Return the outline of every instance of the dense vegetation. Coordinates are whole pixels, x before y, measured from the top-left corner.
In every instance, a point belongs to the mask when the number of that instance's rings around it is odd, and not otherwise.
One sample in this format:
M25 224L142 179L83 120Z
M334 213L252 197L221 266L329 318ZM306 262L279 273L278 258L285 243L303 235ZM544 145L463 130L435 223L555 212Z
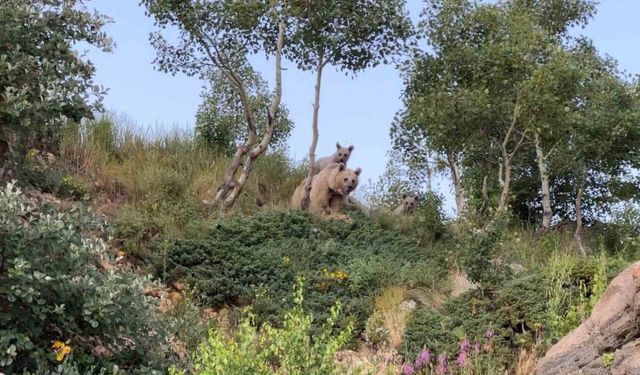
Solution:
M198 75L212 86L204 91L194 133L143 134L121 116L99 113L102 90L92 82L94 67L72 50L75 44L84 41L108 51L113 43L101 30L108 19L87 9L80 1L8 1L0 3L0 240L0 373L101 373L326 374L382 372L412 374L529 374L544 351L585 319L613 276L640 256L640 214L637 207L640 134L640 94L637 82L620 73L613 59L603 58L588 39L575 37L567 30L587 22L595 13L594 1L514 0L487 3L458 0L428 0L420 26L413 28L400 1L287 2L141 1L156 24L179 29L178 45L170 45L159 31L152 37L161 70ZM405 78L404 107L390 129L395 148L387 172L376 184L358 189L374 209L370 218L351 210L346 220L330 220L287 209L291 193L308 172L288 159L285 148L293 125L280 98L282 87L270 88L249 63L246 55L260 51L275 56L276 74L284 74L277 60L284 55L303 69L317 72L317 102L322 70L328 63L353 73L395 57ZM459 214L455 220L443 215L442 199L430 187L433 176L451 174ZM403 218L390 214L403 193L420 193L417 214ZM428 53L418 50L418 34L433 47Z

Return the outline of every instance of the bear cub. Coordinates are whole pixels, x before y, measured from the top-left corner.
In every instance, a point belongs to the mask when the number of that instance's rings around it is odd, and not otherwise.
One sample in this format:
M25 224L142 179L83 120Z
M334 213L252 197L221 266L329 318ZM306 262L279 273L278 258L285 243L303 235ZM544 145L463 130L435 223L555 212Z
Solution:
M329 156L320 158L316 160L313 169L313 175L317 174L329 165L335 163L342 163L346 166L354 147L353 145L346 147L342 147L339 142L335 144L337 149L335 153Z
M394 210L394 214L399 216L404 215L413 215L417 206L418 199L418 195L414 195L402 194L402 201L400 205Z

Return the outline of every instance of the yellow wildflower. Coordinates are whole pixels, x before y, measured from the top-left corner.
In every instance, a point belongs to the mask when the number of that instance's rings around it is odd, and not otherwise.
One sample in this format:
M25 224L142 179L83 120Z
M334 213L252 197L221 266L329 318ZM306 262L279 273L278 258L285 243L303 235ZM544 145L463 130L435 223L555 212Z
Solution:
M349 277L347 273L343 271L329 272L325 269L323 269L324 276L331 279L338 280L345 280Z
M123 251L125 250L123 250L122 249L118 251L118 257L123 257L127 254Z
M52 348L54 350L56 354L56 361L58 362L62 362L69 355L71 351L71 347L64 342L57 340L53 343Z
M283 256L283 260L285 264L289 264L291 261L290 257L286 256Z
M37 153L37 151L33 148L31 148L28 152L28 154L27 152L28 157L32 158L36 158L35 157Z

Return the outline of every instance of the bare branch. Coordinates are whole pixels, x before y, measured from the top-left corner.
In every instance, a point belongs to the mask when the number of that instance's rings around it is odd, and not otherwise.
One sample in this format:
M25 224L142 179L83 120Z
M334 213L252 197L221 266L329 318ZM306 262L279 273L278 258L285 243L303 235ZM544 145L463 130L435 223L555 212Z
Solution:
M282 20L279 24L279 28L277 40L277 44L275 54L275 70L276 78L275 93L270 105L267 119L268 123L261 141L250 153L250 157L254 159L265 151L270 141L275 128L277 116L277 111L280 105L282 94L282 52L284 41L285 26Z

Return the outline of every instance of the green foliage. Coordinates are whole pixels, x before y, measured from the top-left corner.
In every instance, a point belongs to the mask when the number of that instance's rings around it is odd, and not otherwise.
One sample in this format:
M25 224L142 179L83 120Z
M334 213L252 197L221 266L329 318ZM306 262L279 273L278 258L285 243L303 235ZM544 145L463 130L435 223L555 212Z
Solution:
M165 320L156 315L154 302L143 295L143 287L150 285L151 279L138 276L129 271L108 272L100 269L97 262L108 257L104 241L83 235L87 231L101 230L102 223L98 222L81 210L75 209L67 213L59 212L54 207L37 205L29 201L13 185L8 185L0 194L0 318L0 370L11 373L18 371L55 372L56 362L70 362L67 367L84 374L90 367L111 368L116 365L133 373L149 373L153 369L162 370L173 356L169 346L174 327L181 326L179 320ZM58 355L52 346L55 341L58 346Z
M503 280L509 272L505 264L495 264L496 256L499 252L503 240L507 232L508 218L504 216L497 216L483 228L476 228L470 227L465 229L456 244L460 252L461 257L460 262L462 267L472 281L480 283L484 287L493 287Z
M552 209L559 219L576 215L575 203L580 195L582 209L591 217L605 217L610 206L601 203L627 200L638 193L638 184L627 178L629 169L638 167L637 151L640 138L637 125L640 112L640 103L631 83L618 70L614 61L600 56L587 37L572 38L567 31L572 27L585 24L595 12L595 1L585 0L567 2L512 0L497 3L450 0L427 1L420 27L431 48L430 52L418 52L402 65L405 76L404 108L394 121L391 132L395 152L410 160L409 169L428 170L429 165L442 166L453 173L456 167L462 169L462 182L469 207L478 209L484 204L482 184L487 176L488 203L506 209L506 202L515 202L511 209L515 216L529 222L538 222L542 216L541 172L550 182Z
M401 353L404 358L413 358L420 354L423 349L426 348L435 353L455 353L459 340L456 336L453 331L449 330L449 326L444 324L445 318L442 314L429 308L420 308L413 313L407 325L401 350Z
M428 192L422 195L419 195L417 208L414 214L410 216L397 216L389 209L384 208L376 210L372 216L372 220L383 228L397 230L406 235L418 238L421 243L438 245L438 241L447 237L446 227L444 221L445 220L442 208L442 198L434 193ZM394 204L398 205L402 203L395 199ZM401 198L400 194L397 198ZM415 228L419 228L418 232Z
M537 274L523 276L504 282L495 293L473 291L446 302L441 311L434 311L423 307L416 311L407 325L403 346L401 352L405 358L414 358L425 348L434 353L446 353L452 361L459 348L460 342L465 339L473 343L489 342L482 345L490 345L492 356L499 367L508 368L514 361L514 348L523 347L531 347L545 326L547 317L546 312L546 284L544 278Z
M590 315L592 309L606 288L609 279L608 272L611 265L605 254L589 259L576 259L566 256L556 256L545 271L550 284L548 292L548 339L554 343L575 328Z
M236 89L226 76L218 71L213 71L209 79L211 86L210 90L202 95L203 100L196 115L196 139L213 148L222 155L231 157L239 144L248 137L244 108L237 94ZM261 138L264 132L264 126L267 122L268 110L270 95L267 84L261 76L250 67L246 67L241 73L252 105L255 111L255 120L259 126L257 135ZM278 111L279 115L276 121L270 146L273 150L283 150L294 125L288 116L288 110L282 104Z
M601 362L604 367L608 368L612 366L615 360L615 356L614 353L604 353L601 357Z
M330 306L337 300L344 304L346 315L356 319L358 332L371 311L373 298L385 285L401 283L431 287L444 277L447 268L438 250L419 246L415 240L396 231L383 229L364 219L355 219L352 224L335 221L314 222L310 216L301 213L265 212L252 217L237 217L218 221L217 225L206 233L207 238L203 240L177 240L169 252L166 277L183 279L193 286L204 303L215 307L224 303L243 305L252 303L258 319L278 322L283 308L290 304L287 291L297 275L303 275L309 282L306 305L316 317L323 319Z
M410 44L410 37L413 33L413 27L404 7L405 0L347 1L324 0L315 2L293 1L284 3L281 15L286 20L288 45L284 52L286 57L297 64L301 70L315 70L327 64L333 65L344 71L354 73L377 65L382 62L386 63L399 51Z
M127 253L154 257L148 250L152 242L184 237L199 238L211 224L214 219L203 201L210 201L217 182L221 179L229 159L210 148L202 145L190 135L176 132L147 134L134 131L125 117L109 114L92 121L87 121L76 127L66 129L61 148L61 154L53 165L46 164L49 175L68 180L74 187L66 196L82 197L91 196L104 213L111 215L118 246L124 247ZM301 169L294 167L283 153L275 152L265 155L255 162L254 178L248 182L237 204L238 211L249 214L258 210L257 199L261 199L264 207L281 207L287 205L293 191L302 178ZM54 184L54 188L44 190L60 194L63 190ZM42 188L46 186L40 179L32 184Z
M86 190L80 181L74 177L66 173L65 168L60 166L65 162L61 162L52 154L30 149L27 153L20 169L13 174L20 178L20 182L26 187L35 188L45 193L49 193L61 198L69 198L79 200L87 198L87 194Z
M73 51L74 44L83 42L109 52L113 44L101 29L110 20L104 16L87 10L80 1L7 0L0 3L0 43L2 50L0 57L0 161L5 162L7 148L17 154L19 162L29 147L48 148L55 147L60 138L61 128L69 120L75 121L92 116L93 111L100 108L100 100L104 90L93 83L94 65Z
M586 319L606 288L610 279L619 273L627 263L619 258L610 258L601 252L599 256L577 257L557 251L550 253L548 261L500 280L489 290L476 289L449 300L436 310L423 307L418 309L407 324L401 353L406 360L417 356L426 348L433 353L446 353L452 362L458 350L458 344L464 339L472 342L483 342L491 332L492 356L499 367L512 368L516 353L533 350L540 344L547 345L554 343L576 327ZM529 241L529 251L538 251L537 246L548 246L543 242L537 245Z
M211 330L207 341L201 344L194 354L195 373L200 374L240 375L251 374L298 374L325 375L342 373L334 361L334 356L349 340L352 329L350 325L335 335L334 328L341 312L339 303L330 309L330 313L320 332L314 335L310 332L314 315L305 313L303 306L302 280L298 280L291 309L284 313L282 328L275 327L268 323L262 324L259 328L255 325L253 314L249 313L240 324L234 338L225 338L219 330ZM183 373L172 367L171 374L175 375Z

